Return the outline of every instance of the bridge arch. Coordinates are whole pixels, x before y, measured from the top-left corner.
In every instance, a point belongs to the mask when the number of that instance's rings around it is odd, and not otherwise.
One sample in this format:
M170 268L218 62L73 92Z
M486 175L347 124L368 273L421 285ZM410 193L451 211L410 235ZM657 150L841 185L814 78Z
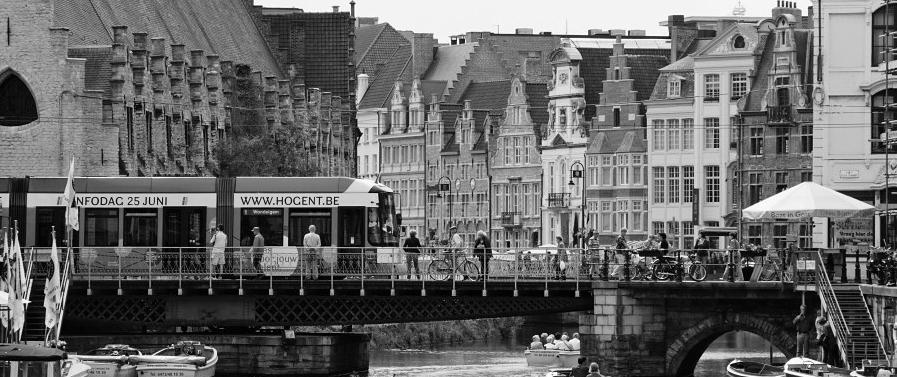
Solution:
M788 359L794 355L796 344L794 335L780 324L771 322L766 319L755 316L751 314L726 312L706 318L695 325L682 331L668 347L666 355L667 365L667 375L684 376L692 374L699 360L710 344L725 333L733 331L746 331L757 335L765 339L780 350Z

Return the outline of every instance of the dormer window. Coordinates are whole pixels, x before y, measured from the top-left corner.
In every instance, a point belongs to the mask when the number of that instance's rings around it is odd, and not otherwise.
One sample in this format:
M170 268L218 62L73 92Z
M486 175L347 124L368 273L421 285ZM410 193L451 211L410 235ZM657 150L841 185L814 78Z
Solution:
M737 35L733 40L733 47L736 49L741 49L745 48L745 40L743 36L739 35Z
M614 70L614 80L620 80L621 78L621 72L619 67L615 67Z
M673 74L668 81L668 85L667 90L668 88L667 97L670 98L676 98L681 97L681 86L682 78Z

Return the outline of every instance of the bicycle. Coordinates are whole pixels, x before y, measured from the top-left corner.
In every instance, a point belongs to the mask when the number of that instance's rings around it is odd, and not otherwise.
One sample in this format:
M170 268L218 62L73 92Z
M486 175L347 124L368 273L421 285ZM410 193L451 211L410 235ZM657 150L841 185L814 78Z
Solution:
M652 264L652 273L659 281L666 281L675 278L678 274L681 267L683 275L688 277L697 282L705 280L707 276L707 272L706 268L700 260L699 261L694 253L689 253L685 262L681 264L672 256L662 256L656 259Z
M788 282L793 281L793 272L787 269L787 266L780 264L780 259L767 256L764 261L759 274L758 279L760 281L779 281Z
M437 280L446 281L460 275L461 280L467 279L474 280L478 280L480 273L478 263L473 261L463 252L458 252L453 261L453 252L449 251L442 251L442 258L433 260L427 268L428 276L433 280Z

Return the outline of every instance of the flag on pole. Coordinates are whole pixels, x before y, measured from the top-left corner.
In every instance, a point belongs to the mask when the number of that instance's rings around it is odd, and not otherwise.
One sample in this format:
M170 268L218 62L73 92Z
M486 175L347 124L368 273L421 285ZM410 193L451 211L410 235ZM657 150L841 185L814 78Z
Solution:
M73 155L71 162L64 193L64 198L66 206L66 226L76 231L79 230L78 208L75 205L75 193L73 185L75 160Z
M60 288L61 286L60 282L59 259L56 241L54 233L50 255L52 270L51 276L47 280L44 289L44 306L46 310L45 324L48 329L52 329L57 324L59 315L59 304L61 300Z
M24 300L26 283L25 281L24 262L22 258L20 246L18 239L17 228L14 232L12 243L11 262L9 263L11 276L10 281L11 286L9 300L11 323L10 327L13 332L17 332L23 330L25 319L25 315Z
M7 257L10 247L8 233L4 231L3 248L3 260L5 269L4 273L5 277L2 281L2 292L6 294L6 305L10 306L10 293L12 292L10 283L11 281L11 270L8 257ZM8 320L9 316L9 311L3 311L0 315L0 322L4 328L9 328L9 324Z

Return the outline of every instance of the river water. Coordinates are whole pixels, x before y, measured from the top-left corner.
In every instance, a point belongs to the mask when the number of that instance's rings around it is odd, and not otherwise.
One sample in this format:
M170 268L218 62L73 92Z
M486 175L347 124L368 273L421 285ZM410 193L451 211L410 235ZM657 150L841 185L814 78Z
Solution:
M529 341L529 336L522 333L513 339L440 347L428 350L398 350L370 351L370 375L374 377L408 377L425 376L448 377L477 375L503 377L524 376L540 377L545 375L547 368L528 368L522 353ZM724 377L726 366L733 358L769 362L769 343L757 336L746 332L730 332L717 339L707 350L695 370L695 377ZM785 362L784 355L776 351L773 361L781 363Z

